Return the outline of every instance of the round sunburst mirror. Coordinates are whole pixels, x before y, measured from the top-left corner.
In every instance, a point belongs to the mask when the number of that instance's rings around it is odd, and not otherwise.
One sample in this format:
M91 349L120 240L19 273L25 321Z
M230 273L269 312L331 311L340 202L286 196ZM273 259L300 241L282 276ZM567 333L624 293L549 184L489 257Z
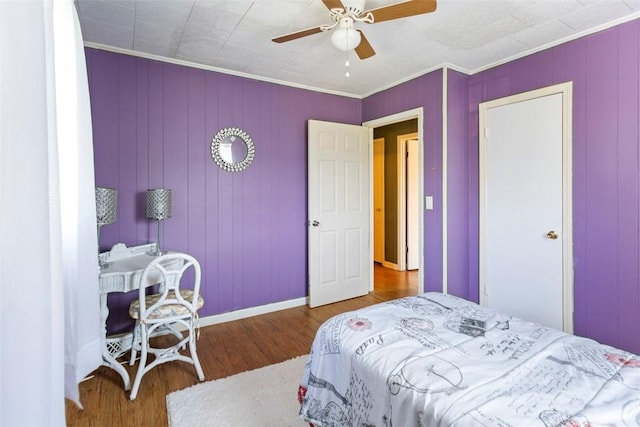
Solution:
M230 172L237 172L246 169L253 161L255 154L255 149L251 138L247 133L236 127L231 127L220 130L213 138L211 144L211 155L214 162L223 169Z

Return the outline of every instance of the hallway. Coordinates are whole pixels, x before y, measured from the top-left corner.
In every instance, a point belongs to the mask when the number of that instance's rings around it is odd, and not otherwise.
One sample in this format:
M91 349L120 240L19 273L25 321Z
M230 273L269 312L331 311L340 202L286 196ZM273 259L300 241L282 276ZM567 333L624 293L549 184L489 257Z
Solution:
M384 267L378 263L374 263L374 294L381 297L383 300L387 300L418 294L418 280L419 274L418 270L402 271L398 271Z

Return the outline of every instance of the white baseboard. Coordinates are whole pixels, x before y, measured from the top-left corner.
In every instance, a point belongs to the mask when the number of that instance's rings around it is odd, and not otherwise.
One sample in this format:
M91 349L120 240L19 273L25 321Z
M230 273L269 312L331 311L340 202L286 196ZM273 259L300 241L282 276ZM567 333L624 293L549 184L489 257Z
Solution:
M384 267L399 271L400 269L398 264L386 261L383 261L382 264Z
M278 311L291 308L302 306L307 304L307 297L302 297L300 298L244 309L218 314L200 318L199 323L200 327L208 326L246 318Z

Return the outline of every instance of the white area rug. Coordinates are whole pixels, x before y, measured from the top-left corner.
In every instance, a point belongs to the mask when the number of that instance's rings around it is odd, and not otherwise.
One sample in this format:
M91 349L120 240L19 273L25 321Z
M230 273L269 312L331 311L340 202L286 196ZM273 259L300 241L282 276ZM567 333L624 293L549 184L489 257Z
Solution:
M245 372L221 379L203 383L175 392L168 394L166 398L169 427L221 426L240 427L296 427L309 426L298 415L300 407L297 398L298 387L308 356L304 355L284 362Z

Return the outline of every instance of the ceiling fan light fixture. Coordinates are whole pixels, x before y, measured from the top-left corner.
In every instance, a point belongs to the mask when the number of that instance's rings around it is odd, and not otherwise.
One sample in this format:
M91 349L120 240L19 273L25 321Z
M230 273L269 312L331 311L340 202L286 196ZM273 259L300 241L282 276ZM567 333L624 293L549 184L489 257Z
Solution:
M359 32L352 28L338 28L333 31L331 38L332 42L336 48L342 51L347 51L355 49L359 45L361 41L361 36Z
M437 7L437 0L400 0L400 2L367 10L365 8L365 3L369 0L320 0L328 10L332 23L325 24L277 37L271 40L277 43L281 43L324 32L332 32L332 42L337 49L348 52L353 49L361 60L369 58L376 54L364 33L360 30L354 30L354 23L360 24L371 24L434 12Z

